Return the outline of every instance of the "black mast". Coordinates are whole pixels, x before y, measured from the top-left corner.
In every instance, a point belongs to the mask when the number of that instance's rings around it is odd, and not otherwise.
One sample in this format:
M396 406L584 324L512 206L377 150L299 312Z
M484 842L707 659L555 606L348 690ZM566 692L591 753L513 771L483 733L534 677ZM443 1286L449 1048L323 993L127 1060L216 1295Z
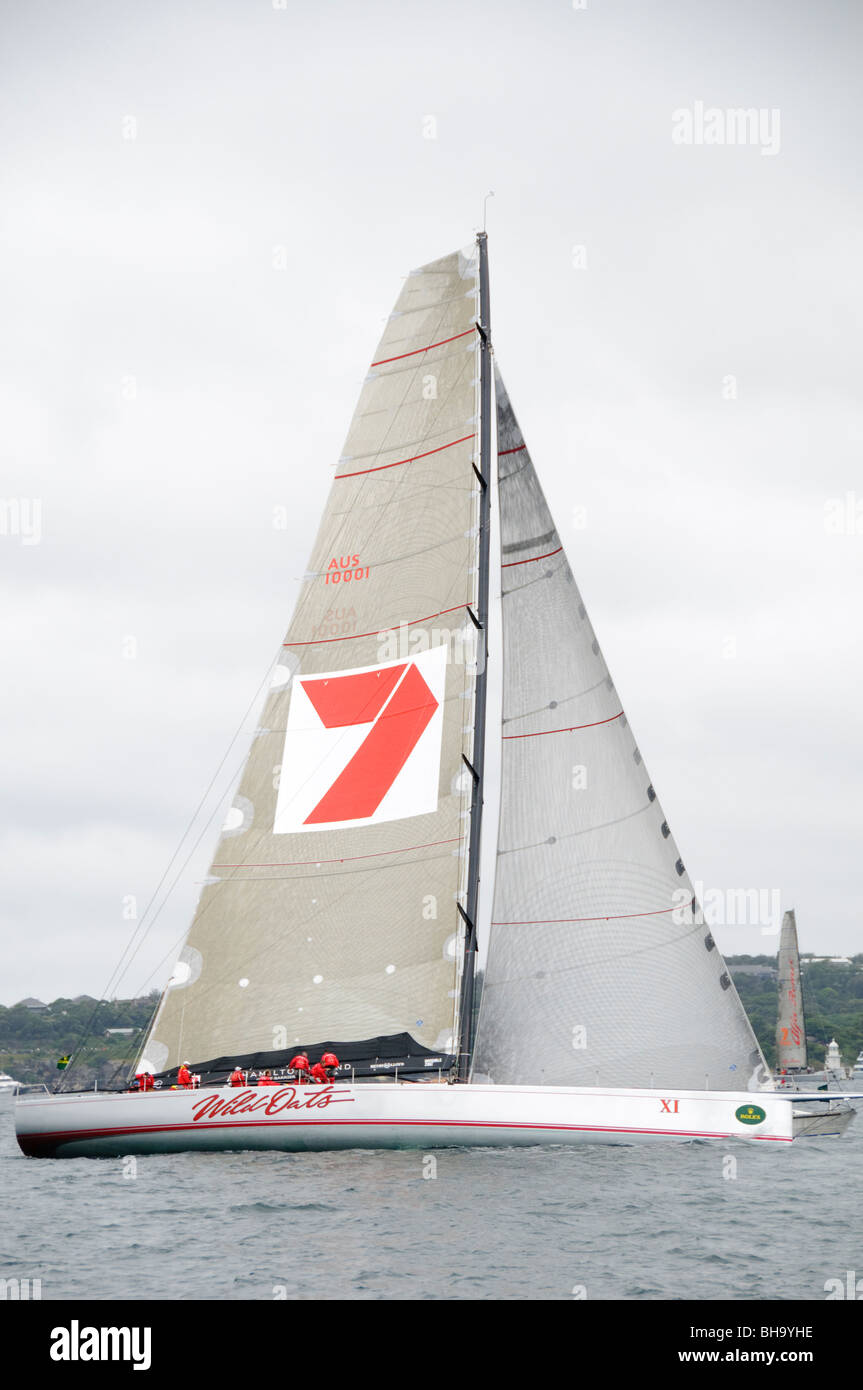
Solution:
M474 984L477 948L477 923L480 869L480 850L485 742L487 648L491 507L491 384L492 378L487 234L484 230L476 236L479 253L479 313L477 327L480 338L480 457L478 468L474 465L480 484L479 550L477 613L468 611L478 630L473 763L468 765L473 782L469 847L469 876L466 909L459 909L465 923L465 938L458 1067L458 1080L468 1080L473 1046L473 1014Z

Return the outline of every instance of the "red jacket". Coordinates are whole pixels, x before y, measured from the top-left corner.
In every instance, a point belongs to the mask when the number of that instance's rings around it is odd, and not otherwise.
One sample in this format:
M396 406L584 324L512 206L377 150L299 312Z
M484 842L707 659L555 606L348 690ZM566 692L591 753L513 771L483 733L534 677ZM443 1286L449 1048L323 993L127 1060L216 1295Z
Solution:
M304 1084L308 1079L308 1060L305 1054L301 1053L292 1058L288 1066L297 1073L296 1080L297 1084Z
M181 1065L177 1074L177 1085L187 1088L192 1088L192 1079L190 1073L185 1065Z
M244 1076L242 1072L239 1068L235 1068L230 1077L230 1085L233 1087L241 1087L246 1084Z

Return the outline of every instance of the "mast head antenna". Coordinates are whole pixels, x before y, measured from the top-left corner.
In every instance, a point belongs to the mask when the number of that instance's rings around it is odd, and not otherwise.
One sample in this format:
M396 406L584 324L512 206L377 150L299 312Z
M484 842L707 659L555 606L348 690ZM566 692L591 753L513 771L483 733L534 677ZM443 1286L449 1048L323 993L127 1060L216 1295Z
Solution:
M484 233L486 230L486 225L487 203L490 197L495 196L493 190L490 190L485 196L483 204L483 221L482 228Z

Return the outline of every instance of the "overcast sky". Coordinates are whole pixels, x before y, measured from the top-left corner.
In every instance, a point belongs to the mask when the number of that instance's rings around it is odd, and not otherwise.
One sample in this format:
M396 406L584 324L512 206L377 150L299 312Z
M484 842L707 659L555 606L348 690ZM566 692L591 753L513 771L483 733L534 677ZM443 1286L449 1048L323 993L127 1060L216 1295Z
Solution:
M4 0L2 14L3 327L2 476L3 792L0 1002L102 992L135 924L123 916L125 898L143 910L280 645L369 357L407 271L470 241L487 193L496 354L601 644L690 874L708 889L759 888L796 908L803 950L861 952L861 581L863 546L860 377L861 6L853 0L588 0L584 9L562 0L149 0ZM219 814L117 991L122 996L165 983L215 843ZM774 952L777 940L759 927L714 928L724 951ZM761 110L761 128L740 144L722 114L737 107ZM225 800L245 747L242 734L215 787ZM712 108L715 142L704 143L698 112Z

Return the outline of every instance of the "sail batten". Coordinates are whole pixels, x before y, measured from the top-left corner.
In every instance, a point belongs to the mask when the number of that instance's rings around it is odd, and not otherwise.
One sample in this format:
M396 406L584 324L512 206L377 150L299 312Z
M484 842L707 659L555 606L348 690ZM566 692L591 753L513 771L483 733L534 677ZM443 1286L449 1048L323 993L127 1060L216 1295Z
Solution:
M693 911L694 893L589 620L499 373L497 389L503 643L504 647L501 800L494 902L473 1072L501 1084L729 1087L756 1085L766 1074L757 1042L714 942Z

